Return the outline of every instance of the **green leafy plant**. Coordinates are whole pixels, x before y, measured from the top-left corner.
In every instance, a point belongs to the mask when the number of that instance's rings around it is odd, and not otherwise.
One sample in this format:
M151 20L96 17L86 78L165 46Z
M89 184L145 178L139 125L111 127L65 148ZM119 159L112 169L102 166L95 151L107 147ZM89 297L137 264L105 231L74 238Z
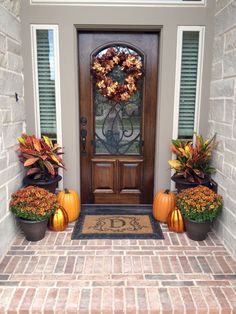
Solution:
M47 137L43 135L43 139L39 139L32 135L22 134L22 136L18 138L19 145L18 151L20 152L19 157L20 161L28 168L26 175L34 179L41 179L45 180L49 178L54 177L58 174L58 168L64 168L64 163L60 155L62 155L61 147L57 144L53 144L51 140Z
M182 190L177 196L176 205L181 211L185 219L189 220L193 220L197 222L213 221L217 216L222 208L223 204L223 200L221 196L205 186L199 185L199 186L192 188Z
M56 195L49 192L45 189L33 186L29 186L19 190L12 195L10 203L10 208L13 213L18 217L29 220L40 221L49 218L54 212L58 207L57 199Z
M215 135L210 139L206 140L205 141L201 135L196 135L194 144L192 140L171 140L171 149L172 153L176 154L177 158L176 160L168 160L169 164L172 168L176 170L175 176L182 177L191 182L202 183L215 169L210 166L213 151L216 146L215 141Z

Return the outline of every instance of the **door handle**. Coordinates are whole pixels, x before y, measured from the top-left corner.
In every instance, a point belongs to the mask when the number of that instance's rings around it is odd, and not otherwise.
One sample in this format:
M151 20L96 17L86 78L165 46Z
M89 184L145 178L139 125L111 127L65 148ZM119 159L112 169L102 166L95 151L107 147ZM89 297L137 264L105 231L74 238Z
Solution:
M83 128L82 128L80 132L81 142L82 148L81 153L84 155L86 155L86 146L87 138L86 140L87 136L87 130Z
M80 118L80 122L82 126L85 126L87 123L87 118L83 116L81 117Z

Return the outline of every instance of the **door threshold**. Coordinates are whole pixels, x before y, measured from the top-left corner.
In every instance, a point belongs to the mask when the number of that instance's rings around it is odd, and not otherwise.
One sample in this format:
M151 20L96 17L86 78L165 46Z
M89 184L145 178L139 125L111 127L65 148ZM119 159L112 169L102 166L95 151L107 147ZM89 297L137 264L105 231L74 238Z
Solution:
M81 212L85 214L88 213L90 214L95 213L97 214L102 213L102 214L112 212L112 213L117 212L117 214L133 213L140 214L150 214L152 211L152 205L150 204L81 204Z

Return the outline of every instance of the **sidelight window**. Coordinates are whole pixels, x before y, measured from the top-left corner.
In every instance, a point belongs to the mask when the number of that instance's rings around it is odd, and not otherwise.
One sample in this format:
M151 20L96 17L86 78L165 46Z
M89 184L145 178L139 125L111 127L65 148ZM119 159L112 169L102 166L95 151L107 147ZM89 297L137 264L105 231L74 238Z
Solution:
M58 27L49 25L32 25L31 29L32 33L32 48L34 76L34 90L36 110L35 109L36 125L36 132L39 137L45 135L52 139L61 143L61 133L60 110L60 84L59 79L58 34Z
M175 104L174 121L174 131L173 138L183 138L188 139L193 137L194 132L198 132L199 124L200 99L201 93L201 77L203 53L203 45L204 27L178 27L177 50L176 80Z

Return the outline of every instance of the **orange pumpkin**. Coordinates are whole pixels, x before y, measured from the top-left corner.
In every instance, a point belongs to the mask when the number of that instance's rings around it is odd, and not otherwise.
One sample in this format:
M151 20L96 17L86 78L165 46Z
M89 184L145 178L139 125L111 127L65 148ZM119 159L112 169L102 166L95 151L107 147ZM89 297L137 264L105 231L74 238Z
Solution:
M178 232L179 233L184 232L184 224L182 215L180 211L176 206L175 209L169 214L168 219L168 227L170 231Z
M66 229L68 225L69 220L68 217L67 213L63 207L61 206L59 206L57 210L55 212L50 218L49 223L49 228L54 231L62 231Z
M175 198L176 200L175 194L166 189L167 190L161 190L155 194L153 206L153 215L155 219L160 221L163 222L167 222L167 219L170 212L174 209L175 203Z
M80 204L79 197L77 192L73 190L64 189L64 190L59 192L58 195L58 202L66 211L68 215L69 221L70 222L71 222L77 219L80 213Z

